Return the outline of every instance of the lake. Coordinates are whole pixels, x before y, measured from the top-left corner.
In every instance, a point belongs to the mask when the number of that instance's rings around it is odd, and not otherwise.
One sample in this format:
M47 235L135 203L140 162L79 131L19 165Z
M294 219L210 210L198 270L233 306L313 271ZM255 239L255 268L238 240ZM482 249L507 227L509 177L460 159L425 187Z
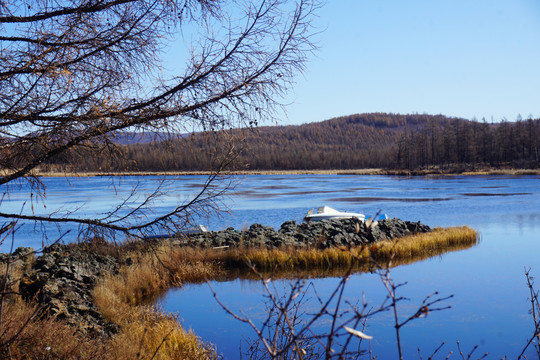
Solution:
M475 358L486 352L490 353L489 358L516 358L532 333L532 328L524 269L531 266L533 275L540 275L540 181L537 176L410 177L333 175L233 176L236 186L222 205L230 211L218 217L201 217L196 220L216 231L230 226L240 229L256 222L277 228L287 220L301 221L307 210L322 205L328 205L343 211L361 212L371 216L381 211L391 217L422 222L431 226L469 225L479 231L481 238L479 246L393 269L390 276L398 283L407 282L397 293L410 299L400 303L400 316L404 318L414 312L422 299L436 290L443 296L454 294L454 298L445 301L451 308L411 322L401 330L406 358L417 357L419 347L425 359L445 340L446 344L437 355L443 359L452 350L457 357L456 339L460 341L463 352L467 354L475 345L479 346ZM30 191L27 187L13 188L0 204L2 211L13 212L21 209L38 213L48 210L69 211L82 206L81 215L99 215L118 204L122 195L126 196L134 185L144 194L149 193L159 179L151 177L125 177L110 185L108 178L44 178L47 191L46 210L40 202L33 202L34 209L30 209ZM215 302L207 285L187 285L182 289L173 289L157 302L164 310L179 314L184 326L193 330L205 340L214 343L226 359L238 359L240 340L253 335L250 329L227 315ZM264 317L265 311L261 284L246 280L211 283L221 300L235 311L244 311L257 322ZM372 336L373 354L381 358L396 358L395 338L390 313L384 313L369 320L365 332ZM377 274L356 274L349 280L345 296L353 302L365 297L370 305L377 306L385 299L386 292ZM166 198L152 206L156 214L162 213L171 204L188 199L203 184L204 176L176 177L166 185ZM41 229L21 221L17 232L15 246L42 246ZM46 225L45 229L51 241L70 230L62 239L70 242L75 238L76 227L67 226L59 229ZM327 296L340 280L335 278L311 279L321 297ZM287 289L289 282L282 280L275 283L282 293ZM7 241L0 250L6 251ZM307 310L314 304L307 302Z

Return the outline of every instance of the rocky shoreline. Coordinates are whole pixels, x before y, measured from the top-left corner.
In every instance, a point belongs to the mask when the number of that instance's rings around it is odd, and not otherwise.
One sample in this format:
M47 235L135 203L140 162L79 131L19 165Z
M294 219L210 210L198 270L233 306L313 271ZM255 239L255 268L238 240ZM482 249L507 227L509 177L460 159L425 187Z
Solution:
M106 321L93 301L91 292L96 283L104 274L117 274L121 265L131 265L131 259L123 254L107 254L96 251L96 247L84 243L64 245L57 244L44 248L40 256L35 258L33 248L19 248L12 254L0 254L0 263L10 263L11 269L18 268L23 274L19 284L19 293L27 300L35 302L45 310L47 314L63 320L85 333L98 336L109 336L117 332L117 326ZM158 242L167 242L174 246L185 246L205 248L234 247L255 247L276 248L287 246L303 248L312 247L322 249L341 246L351 247L420 232L429 232L431 228L419 222L403 221L397 218L382 220L369 226L355 218L351 219L335 220L297 224L293 221L285 222L278 230L258 224L253 224L245 231L239 231L231 228L221 231L184 235L163 239L146 239L140 243L141 250L148 244L154 245ZM0 274L0 282L12 282L16 280Z
M175 241L175 244L199 247L237 247L242 246L276 248L284 246L322 248L357 246L387 239L397 238L413 233L430 231L430 227L419 222L404 221L397 218L381 220L373 223L365 223L355 218L338 220L327 220L316 222L305 222L297 225L295 221L286 221L277 231L273 228L258 224L254 224L244 231L240 231L230 228L222 231L193 234L187 237L181 237Z
M76 328L83 333L99 336L107 336L117 331L116 326L106 321L93 301L91 292L100 277L108 273L117 273L120 266L127 261L120 259L122 258L92 252L89 247L71 244L65 245L56 244L44 248L42 254L34 259L35 253L32 248L18 248L12 255L6 254L0 254L0 263L10 262L11 269L25 269L23 275L18 284L19 294L27 301L37 304L40 309L40 313L57 318ZM13 277L7 276L8 283L14 281Z

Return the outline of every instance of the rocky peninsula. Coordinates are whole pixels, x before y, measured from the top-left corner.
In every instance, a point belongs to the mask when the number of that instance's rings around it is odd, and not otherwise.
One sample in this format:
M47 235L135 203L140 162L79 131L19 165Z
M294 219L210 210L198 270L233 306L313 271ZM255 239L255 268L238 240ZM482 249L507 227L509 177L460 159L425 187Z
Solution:
M237 247L241 246L275 248L289 246L303 248L308 247L324 249L344 246L348 247L371 243L387 239L398 238L413 233L430 231L430 227L419 222L404 221L397 218L387 219L371 223L363 222L356 218L351 219L329 220L305 222L298 224L294 221L286 221L277 231L271 227L253 223L246 231L239 231L232 228L215 232L203 232L178 239L175 244L202 247Z
M103 274L116 274L121 266L130 265L133 260L123 252L105 251L93 244L84 242L77 244L57 244L44 248L41 254L36 257L33 248L19 248L12 254L0 254L0 263L9 264L12 270L18 268L23 277L18 282L19 293L27 300L35 302L49 315L63 320L67 323L78 328L81 332L101 336L109 336L119 331L117 326L106 321L93 301L92 290ZM278 230L255 223L243 232L231 228L221 231L202 232L195 234L182 234L169 238L150 238L133 242L130 246L137 251L147 251L150 247L160 244L167 243L174 247L213 248L233 248L252 247L272 249L284 247L328 249L334 247L352 247L400 237L414 233L429 232L431 228L419 222L403 221L399 219L387 219L370 224L354 218L341 220L329 220L297 224L293 221L284 222ZM17 281L13 277L1 275L3 284Z

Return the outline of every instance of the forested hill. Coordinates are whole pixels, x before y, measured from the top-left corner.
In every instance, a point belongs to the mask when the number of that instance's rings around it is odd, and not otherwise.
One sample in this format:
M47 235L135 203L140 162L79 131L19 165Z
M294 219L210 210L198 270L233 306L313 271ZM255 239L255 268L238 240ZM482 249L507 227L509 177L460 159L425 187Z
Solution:
M399 169L416 169L430 167L448 168L503 167L538 168L540 151L540 120L536 119L491 124L485 121L473 121L436 115L405 115L381 113L372 113L346 116L315 123L293 126L270 126L251 129L221 131L208 134L199 133L173 140L169 139L142 144L121 145L121 156L111 164L105 165L104 159L89 159L79 156L70 157L69 162L81 171L107 170L116 171L190 171L208 170L218 165L223 153L236 154L236 166L245 166L253 170L303 170L376 168Z

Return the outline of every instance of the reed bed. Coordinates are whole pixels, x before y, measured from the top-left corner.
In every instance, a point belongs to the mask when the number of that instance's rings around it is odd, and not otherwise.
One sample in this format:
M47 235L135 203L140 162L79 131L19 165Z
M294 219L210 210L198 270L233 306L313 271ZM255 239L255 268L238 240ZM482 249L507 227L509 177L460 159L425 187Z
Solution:
M235 277L254 277L252 267L263 273L271 273L273 277L287 277L336 275L352 267L356 271L367 271L377 264L383 264L393 266L423 259L450 251L471 247L478 242L477 232L469 227L464 227L438 228L430 232L353 248L333 248L329 249L299 248L268 249L262 248L200 249L162 245L145 252L138 251L131 254L133 264L122 268L119 274L106 276L94 290L94 300L106 318L121 327L121 332L110 341L110 352L114 359L144 358L169 359L216 359L216 351L209 345L204 343L194 334L183 329L172 315L164 313L147 302L171 287L187 283L220 280Z
M416 234L393 240L383 241L377 243L369 247L370 257L377 261L382 262L392 260L401 261L418 260L442 254L448 251L465 249L477 244L479 238L475 230L466 226L461 227L437 228L428 233Z
M139 252L132 256L135 260L133 265L123 268L120 274L106 281L107 286L124 304L137 305L156 294L173 286L180 286L184 283L195 283L218 279L225 279L233 277L249 277L252 267L264 272L272 271L276 273L309 270L325 272L332 269L347 268L353 266L359 270L369 269L375 264L384 264L391 260L393 265L405 264L449 252L465 249L475 245L478 241L478 236L475 230L465 226L460 227L437 228L428 233L420 233L392 240L382 241L372 244L349 248L332 248L326 249L289 247L276 249L245 247L226 249L204 249L163 245L143 254Z
M212 346L205 343L193 333L182 328L175 317L162 311L154 306L141 304L164 289L179 284L174 269L167 268L159 261L158 257L147 254L136 260L134 265L122 268L119 274L106 276L95 288L93 294L95 302L104 316L110 321L120 326L121 331L113 337L109 344L109 350L113 359L141 359L145 358L162 359L216 359L216 353Z
M260 271L281 271L342 268L353 266L360 268L368 268L375 262L386 262L393 259L393 264L402 264L442 254L449 251L461 250L475 245L478 240L476 231L468 227L437 228L428 233L416 234L392 240L382 241L373 244L350 248L334 248L324 249L291 247L275 249L258 248L212 249L200 249L178 248L170 252L168 257L164 258L163 262L167 264L178 262L184 265L179 268L188 268L198 262L200 269L208 268L207 272L200 272L194 276L190 271L182 270L184 274L188 272L191 279L186 278L179 273L176 279L180 282L195 282L207 280L213 275L223 276L235 270L249 270L252 265ZM221 272L215 273L218 268Z

